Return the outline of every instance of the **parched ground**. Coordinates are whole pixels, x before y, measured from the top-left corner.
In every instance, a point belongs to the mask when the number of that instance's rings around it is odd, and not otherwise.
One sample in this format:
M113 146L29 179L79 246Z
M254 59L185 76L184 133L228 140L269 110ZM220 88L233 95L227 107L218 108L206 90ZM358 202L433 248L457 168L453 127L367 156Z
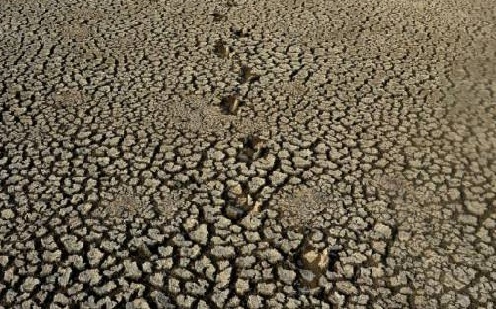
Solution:
M0 308L477 308L495 308L496 295L496 2L488 0L287 0L222 1L162 0L0 0Z

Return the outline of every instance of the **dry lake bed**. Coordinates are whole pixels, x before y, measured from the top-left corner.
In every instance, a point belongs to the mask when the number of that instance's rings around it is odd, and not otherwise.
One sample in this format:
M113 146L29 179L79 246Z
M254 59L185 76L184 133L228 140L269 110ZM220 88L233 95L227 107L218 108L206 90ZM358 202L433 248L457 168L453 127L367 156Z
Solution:
M0 0L0 308L376 308L496 308L496 2L487 0L280 0L226 1L158 0Z

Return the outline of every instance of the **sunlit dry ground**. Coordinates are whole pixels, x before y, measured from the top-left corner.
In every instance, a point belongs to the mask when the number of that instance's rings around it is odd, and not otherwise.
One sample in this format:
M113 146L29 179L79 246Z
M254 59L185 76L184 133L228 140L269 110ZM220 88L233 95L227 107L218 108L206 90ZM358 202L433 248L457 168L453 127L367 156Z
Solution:
M496 289L496 101L496 2L487 0L245 1L142 0L138 1L0 0L0 308L494 308Z

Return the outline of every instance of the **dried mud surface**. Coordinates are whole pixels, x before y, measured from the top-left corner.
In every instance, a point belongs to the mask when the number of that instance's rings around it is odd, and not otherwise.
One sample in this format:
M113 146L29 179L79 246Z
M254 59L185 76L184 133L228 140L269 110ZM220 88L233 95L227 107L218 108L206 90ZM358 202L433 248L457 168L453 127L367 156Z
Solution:
M496 2L481 0L262 1L122 0L83 1L53 0L0 1L0 308L483 308L494 308L496 291Z

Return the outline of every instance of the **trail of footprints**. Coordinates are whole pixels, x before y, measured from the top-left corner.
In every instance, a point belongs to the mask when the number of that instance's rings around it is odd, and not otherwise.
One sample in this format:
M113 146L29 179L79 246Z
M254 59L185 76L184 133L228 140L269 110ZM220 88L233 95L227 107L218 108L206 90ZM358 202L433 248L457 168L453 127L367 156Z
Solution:
M438 108L443 95L459 89L445 84L459 82L449 74L451 50L475 49L481 56L462 74L471 92L488 106L483 110L463 101L456 111L461 114L467 105L492 120L494 108L487 103L494 97L490 65L478 72L479 62L491 63L492 41L471 37L471 31L484 38L488 26L476 25L470 28L444 27L442 18L432 18L436 26L430 29L427 8L412 16L394 10L394 3L378 0L369 3L336 1L330 9L326 1L290 1L262 1L229 1L224 8L212 10L209 2L155 0L145 4L141 1L111 1L102 5L105 9L85 9L63 1L51 3L0 1L0 37L8 41L1 46L0 63L10 69L1 71L0 98L0 308L354 308L492 308L494 304L496 218L494 214L494 122L482 128L476 121L463 123L456 117L444 118ZM277 30L296 20L298 30L306 19L327 12L327 17L307 29L296 35L305 44L288 46ZM64 35L56 37L47 23L61 23ZM367 43L384 34L392 45ZM419 8L427 4L400 1L402 7ZM438 0L436 10L447 10L453 6ZM21 45L12 35L12 28L23 33ZM454 62L460 70L467 65L463 58ZM458 44L473 38L473 48ZM233 25L234 16L247 22ZM411 111L419 108L422 122ZM322 42L305 42L322 35ZM490 10L483 10L481 19L487 19ZM271 69L260 73L261 62ZM217 32L199 34L214 28Z

